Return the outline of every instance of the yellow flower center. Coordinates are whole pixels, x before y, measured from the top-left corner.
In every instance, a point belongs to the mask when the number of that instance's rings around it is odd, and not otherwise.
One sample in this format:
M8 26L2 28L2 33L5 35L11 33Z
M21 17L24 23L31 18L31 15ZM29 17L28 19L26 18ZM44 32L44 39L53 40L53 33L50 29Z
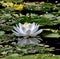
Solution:
M23 27L28 28L29 28L30 23L26 23L22 25Z

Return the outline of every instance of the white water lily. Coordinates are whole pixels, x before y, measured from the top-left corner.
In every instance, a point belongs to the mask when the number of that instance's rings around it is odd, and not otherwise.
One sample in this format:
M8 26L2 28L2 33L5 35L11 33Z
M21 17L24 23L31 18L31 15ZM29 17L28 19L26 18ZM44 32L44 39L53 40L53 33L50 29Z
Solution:
M22 24L20 22L18 26L17 24L15 28L14 26L14 30L12 30L14 34L15 35L20 37L21 36L29 36L33 37L34 35L34 37L41 33L43 30L42 29L38 30L39 29L39 25L38 25L34 23L26 23Z

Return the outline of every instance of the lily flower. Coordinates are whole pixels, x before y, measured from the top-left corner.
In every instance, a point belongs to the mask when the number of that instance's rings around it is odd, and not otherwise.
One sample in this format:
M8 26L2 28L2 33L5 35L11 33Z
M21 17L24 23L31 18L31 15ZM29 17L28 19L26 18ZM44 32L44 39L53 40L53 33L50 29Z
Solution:
M14 34L15 35L19 37L22 36L29 36L34 37L41 33L43 30L42 29L38 30L39 29L39 25L38 25L34 23L25 23L23 24L19 23L18 25L14 26L14 30L12 30Z

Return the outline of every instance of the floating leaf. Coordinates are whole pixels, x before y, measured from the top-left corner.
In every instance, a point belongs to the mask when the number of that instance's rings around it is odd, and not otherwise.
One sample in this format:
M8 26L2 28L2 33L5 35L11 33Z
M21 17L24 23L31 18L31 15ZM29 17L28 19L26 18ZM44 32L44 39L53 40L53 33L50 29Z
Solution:
M0 17L3 19L8 19L12 17L10 14L5 14L1 16Z
M0 36L3 36L5 32L4 31L0 31Z
M43 16L50 19L51 18L56 17L52 14L44 14Z
M51 33L46 35L43 37L54 38L59 38L60 37L59 33Z
M23 0L12 0L12 2L19 3L23 2Z

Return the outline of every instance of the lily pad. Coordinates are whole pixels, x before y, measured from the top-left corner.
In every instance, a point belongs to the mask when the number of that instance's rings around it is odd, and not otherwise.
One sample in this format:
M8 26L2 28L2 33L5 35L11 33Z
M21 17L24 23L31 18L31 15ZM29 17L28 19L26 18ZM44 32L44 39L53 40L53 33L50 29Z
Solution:
M59 38L60 37L59 33L51 33L47 35L45 35L45 37L52 38Z
M3 36L5 32L4 31L0 31L0 36Z

